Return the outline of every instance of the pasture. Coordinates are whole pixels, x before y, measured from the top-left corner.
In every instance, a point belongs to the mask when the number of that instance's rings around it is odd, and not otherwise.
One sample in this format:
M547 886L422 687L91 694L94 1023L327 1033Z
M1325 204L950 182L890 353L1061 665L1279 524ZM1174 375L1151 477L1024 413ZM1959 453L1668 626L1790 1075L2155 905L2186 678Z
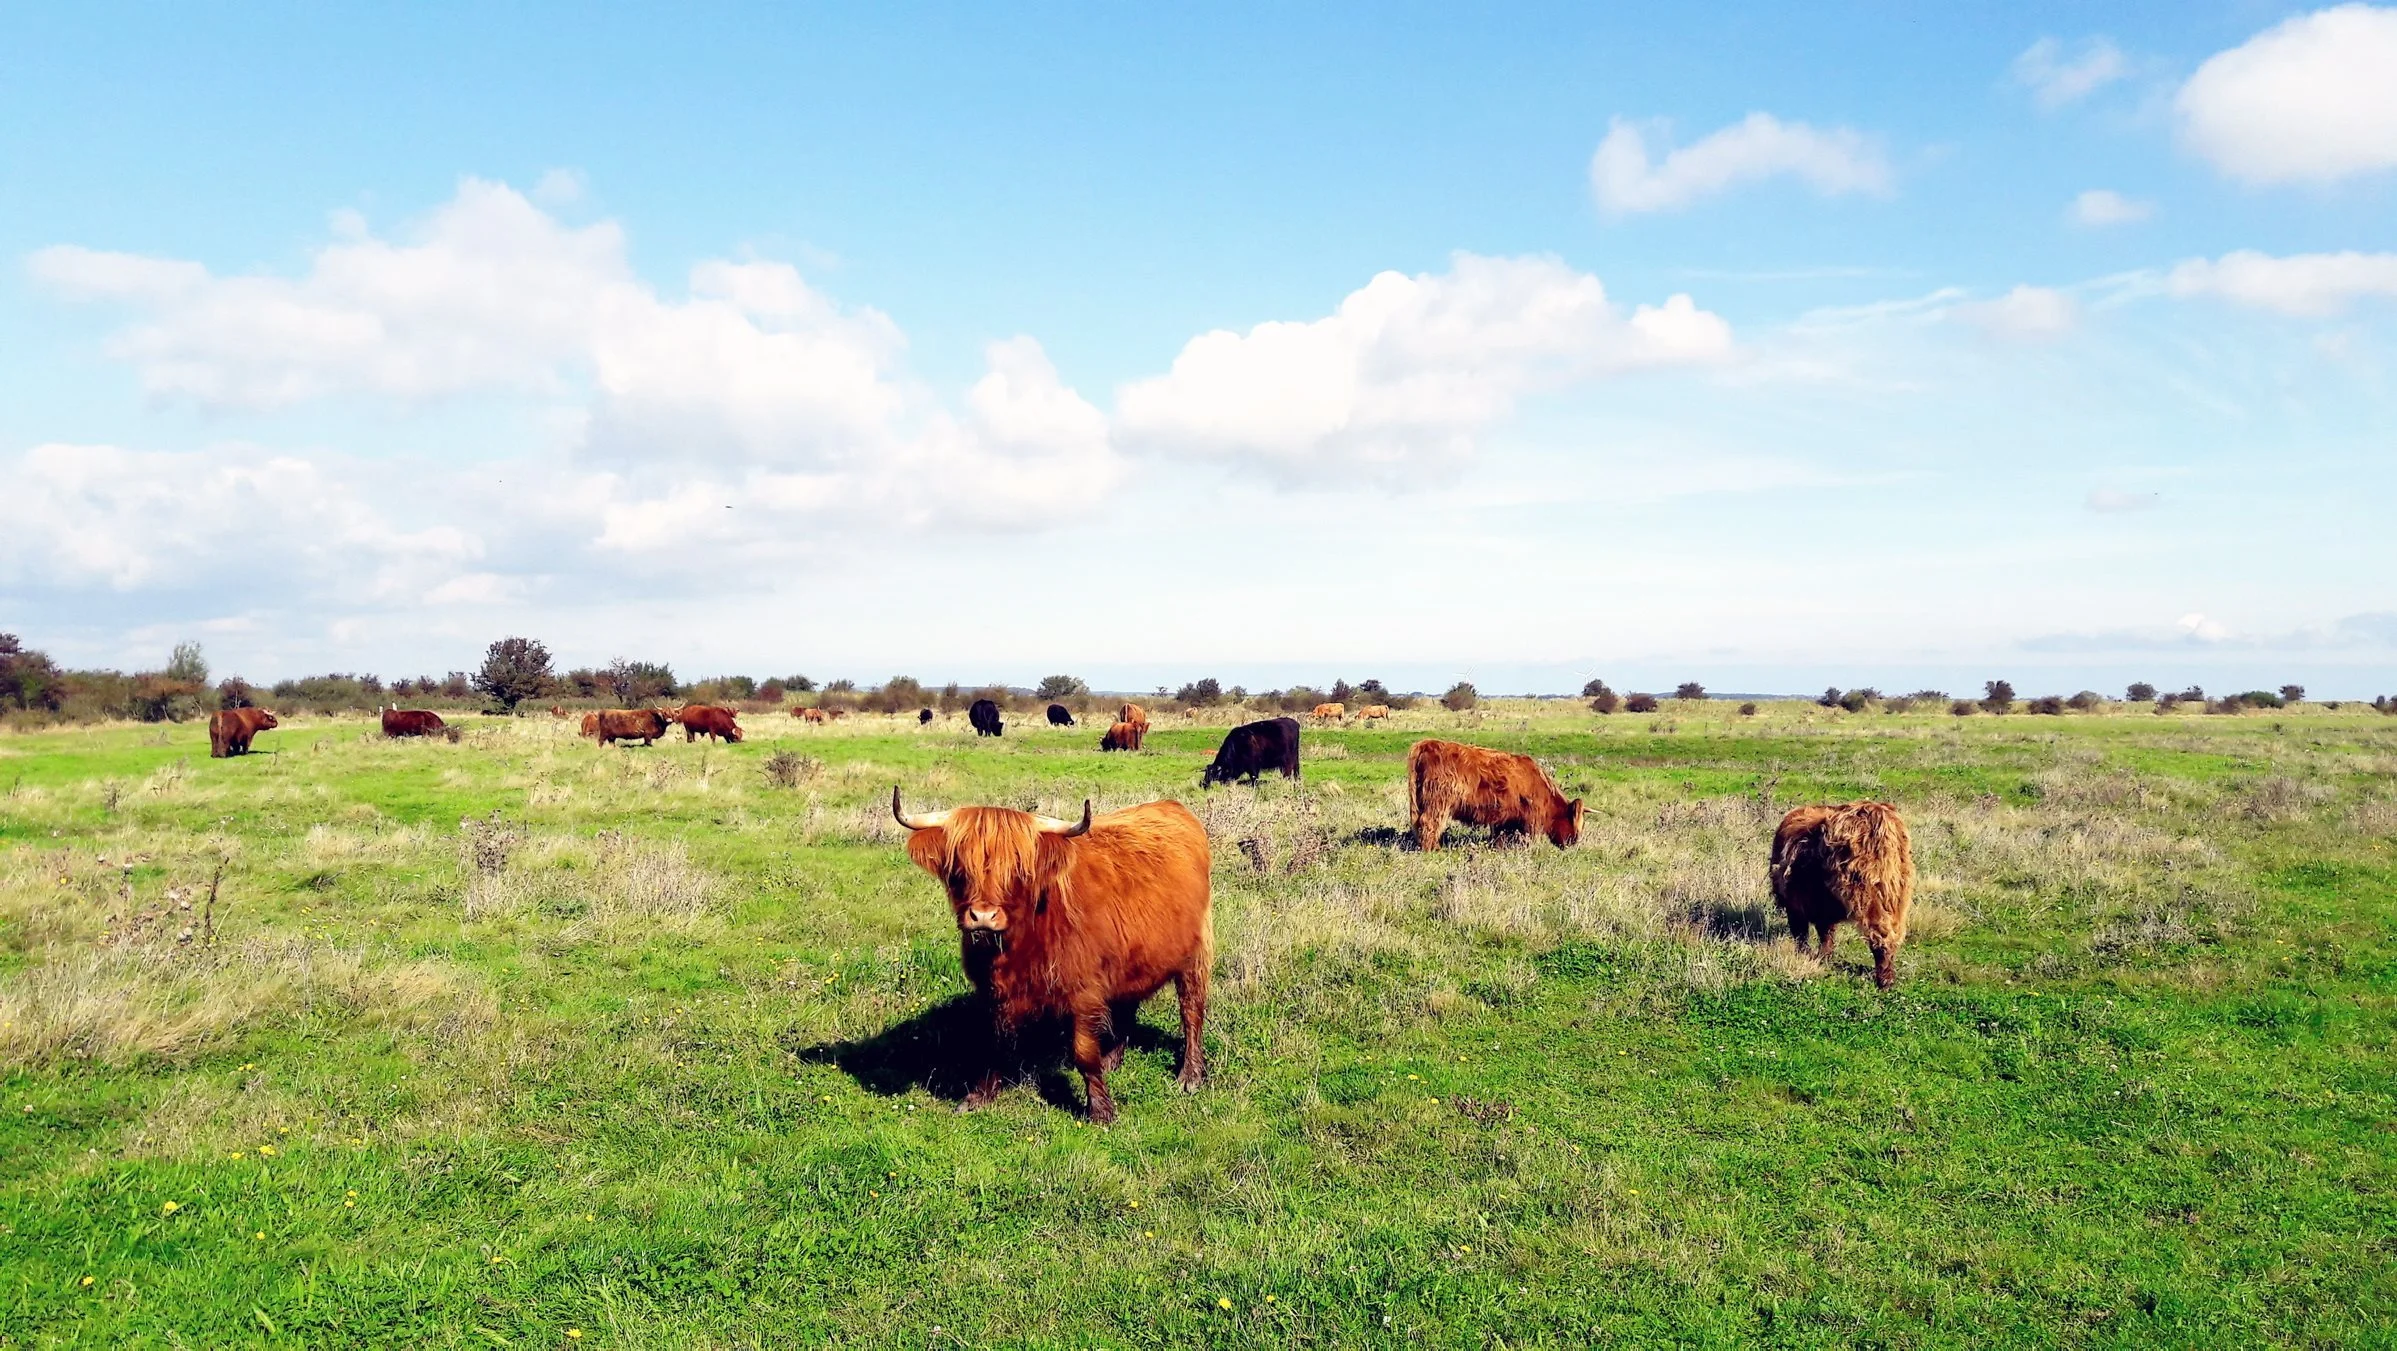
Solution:
M1225 725L1160 714L1142 752L1100 755L1099 733L1011 715L1004 739L976 739L964 719L744 717L746 744L599 748L549 718L459 718L462 739L385 742L369 719L289 719L247 758L210 761L205 728L112 726L0 737L0 1340L19 1345L785 1346L2388 1345L2397 1301L2397 722L2365 710L1961 718L1668 702L1660 715L1601 718L1568 701L1306 729L1303 783L1197 789ZM964 992L953 919L887 813L894 782L915 809L988 802L1068 817L1170 795L1197 810L1212 836L1218 959L1205 1090L1174 1090L1171 993L1153 1002L1114 1086L1122 1121L1090 1126L1064 1064L970 1116L942 1045ZM1897 802L1911 823L1922 884L1895 991L1878 993L1853 934L1829 971L1793 954L1764 884L1771 826L1788 805L1864 796ZM1458 829L1438 854L1402 849L1405 749L1427 733L1538 755L1589 809L1578 848L1491 848Z

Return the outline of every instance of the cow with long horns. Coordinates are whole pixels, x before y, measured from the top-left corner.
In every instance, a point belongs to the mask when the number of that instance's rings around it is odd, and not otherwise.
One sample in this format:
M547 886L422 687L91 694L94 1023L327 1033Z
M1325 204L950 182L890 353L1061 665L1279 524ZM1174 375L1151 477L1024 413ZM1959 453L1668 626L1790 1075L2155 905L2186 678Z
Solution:
M964 970L989 1015L992 1040L965 1109L988 1105L1001 1088L1003 1056L1028 1023L1063 1018L1072 1026L1072 1057L1084 1080L1091 1120L1107 1124L1118 1114L1104 1077L1121 1062L1141 1004L1170 981L1178 994L1184 1036L1178 1083L1189 1092L1205 1079L1202 1032L1213 953L1208 840L1197 818L1178 801L1151 802L1094 817L1087 801L1078 824L1006 808L975 806L910 816L894 786L891 811L911 833L906 846L912 862L944 884L959 928Z

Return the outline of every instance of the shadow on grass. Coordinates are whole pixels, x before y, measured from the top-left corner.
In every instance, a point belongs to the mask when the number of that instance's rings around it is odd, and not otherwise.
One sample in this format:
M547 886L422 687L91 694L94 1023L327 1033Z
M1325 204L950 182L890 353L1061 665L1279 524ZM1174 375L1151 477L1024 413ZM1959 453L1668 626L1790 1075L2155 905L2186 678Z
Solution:
M961 1103L979 1077L990 1042L987 1010L974 996L960 994L869 1037L811 1044L801 1043L787 1030L777 1040L804 1064L831 1064L852 1077L862 1089L880 1096L896 1096L919 1090L950 1103ZM1023 1030L1002 1055L1002 1070L1010 1087L1029 1085L1050 1105L1078 1113L1084 1106L1078 1079L1069 1066L1070 1030L1064 1020L1045 1020ZM1177 1052L1180 1040L1141 1020L1130 1029L1129 1052Z
M1438 843L1441 851L1458 852L1470 850L1518 850L1530 847L1534 837L1522 832L1489 832L1451 823L1444 827ZM1418 852L1413 831L1389 826L1359 828L1348 836L1346 842L1355 845L1393 849L1400 852Z

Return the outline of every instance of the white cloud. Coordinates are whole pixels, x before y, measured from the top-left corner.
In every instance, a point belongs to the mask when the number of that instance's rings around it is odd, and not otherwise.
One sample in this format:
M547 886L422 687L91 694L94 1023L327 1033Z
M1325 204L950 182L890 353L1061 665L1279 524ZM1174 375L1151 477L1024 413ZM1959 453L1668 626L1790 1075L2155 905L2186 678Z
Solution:
M1780 177L1795 177L1827 197L1855 193L1885 195L1892 190L1894 175L1876 142L1845 127L1822 130L1757 112L1690 145L1670 150L1661 161L1652 163L1641 126L1617 117L1592 158L1590 172L1592 187L1601 210L1610 215L1673 210L1740 185Z
M2017 81L2029 88L2040 107L2051 111L2081 99L2128 74L2128 65L2122 53L2111 41L2101 36L2085 39L2069 51L2054 37L2042 37L2015 58L2010 69Z
M1709 362L1729 355L1729 325L1682 294L1624 316L1597 278L1550 258L1493 258L1460 253L1444 274L1380 273L1321 320L1264 322L1243 333L1217 330L1186 343L1167 374L1130 383L1117 396L1117 428L1129 444L1203 457L1241 458L1292 478L1370 467L1390 472L1459 462L1471 454L1476 433L1532 391L1637 368Z
M2350 4L2292 18L2205 62L2180 89L2175 102L2183 144L2227 175L2248 183L2328 182L2397 166L2397 9Z
M2086 508L2101 514L2120 514L2149 510L2161 505L2162 494L2158 492L2134 492L2109 488L2100 488L2091 490L2086 499Z
M2165 284L2171 294L2182 297L2213 296L2248 306L2304 317L2324 317L2342 312L2354 299L2368 297L2397 298L2397 254L2347 252L2273 256L2243 249L2212 260L2192 258L2177 265L2166 275Z
M2223 641L2231 636L2227 626L2200 613L2194 612L2183 615L2177 622L2177 627L2189 637L2197 641L2211 643Z
M1995 337L2017 340L2039 340L2057 337L2072 331L2078 325L2079 307L2070 295L2054 289L2020 284L1998 299L1956 305L1950 312L1953 317Z
M2102 227L2140 222L2150 218L2154 213L2153 203L2131 198L2109 189L2089 189L2077 195L2068 210L2068 218L2076 224L2093 227Z

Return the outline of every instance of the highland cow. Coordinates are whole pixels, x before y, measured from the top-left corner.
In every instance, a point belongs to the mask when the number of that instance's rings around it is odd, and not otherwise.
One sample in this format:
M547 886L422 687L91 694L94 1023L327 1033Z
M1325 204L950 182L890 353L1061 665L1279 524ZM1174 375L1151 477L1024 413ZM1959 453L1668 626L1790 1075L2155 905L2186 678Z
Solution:
M666 714L655 708L632 710L609 710L596 714L596 734L601 745L611 745L618 741L639 740L643 746L648 746L664 735L671 724Z
M1099 748L1102 752L1117 751L1140 751L1146 728L1144 724L1120 722L1111 725L1103 735Z
M1072 726L1076 723L1070 711L1064 705L1057 703L1050 703L1046 709L1047 720L1051 726Z
M999 707L991 698L976 699L969 708L969 721L978 736L1003 737L1004 727Z
M250 753L253 737L260 731L273 729L279 726L278 718L271 712L257 708L237 708L217 711L210 719L211 759Z
M1837 924L1855 922L1874 955L1876 984L1886 990L1895 983L1894 959L1905 938L1914 882L1909 833L1897 810L1889 804L1869 801L1829 806L1802 806L1787 812L1775 833L1768 872L1775 900L1786 913L1795 945L1804 952L1810 929L1820 934L1817 956L1827 962L1832 956Z
M1292 780L1300 776L1300 725L1294 718L1282 717L1249 723L1233 728L1222 742L1213 763L1202 772L1202 788L1218 783L1229 784L1244 776L1253 784L1268 769Z
M443 731L447 725L436 713L426 710L403 710L394 705L381 710L381 731L386 738L416 737L430 735Z
M1412 746L1408 760L1412 833L1420 850L1436 850L1446 821L1489 828L1495 837L1540 834L1561 850L1578 842L1584 802L1565 799L1546 770L1530 757L1429 738Z
M686 705L677 711L673 718L686 730L686 745L700 735L707 735L733 743L740 743L744 737L737 724L734 710L718 706L692 704Z

